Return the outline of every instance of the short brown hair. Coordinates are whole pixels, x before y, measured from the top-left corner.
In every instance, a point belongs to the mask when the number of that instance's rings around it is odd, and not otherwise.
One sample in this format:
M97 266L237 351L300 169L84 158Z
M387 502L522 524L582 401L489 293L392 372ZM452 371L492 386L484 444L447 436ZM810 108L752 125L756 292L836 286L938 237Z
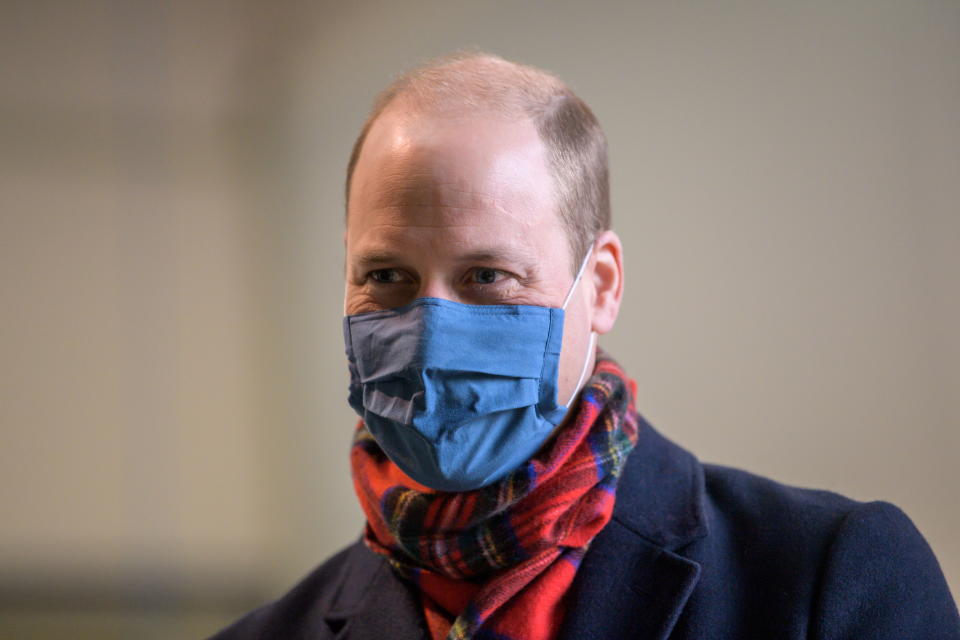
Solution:
M592 241L611 225L607 144L599 123L587 104L556 76L534 67L511 62L492 54L474 51L461 51L436 59L402 74L379 94L353 147L347 170L346 201L348 209L351 180L365 140L375 120L394 100L401 96L426 112L440 109L491 110L506 116L525 116L532 120L547 150L556 193L560 217L567 230L575 272Z

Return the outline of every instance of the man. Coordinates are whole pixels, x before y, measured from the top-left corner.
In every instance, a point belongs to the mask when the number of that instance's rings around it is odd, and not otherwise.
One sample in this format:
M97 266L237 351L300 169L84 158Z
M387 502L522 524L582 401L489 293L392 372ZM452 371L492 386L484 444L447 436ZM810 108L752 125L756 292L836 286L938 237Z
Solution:
M323 564L284 597L249 614L215 638L461 638L534 639L563 638L960 638L960 619L936 559L907 516L888 502L859 503L829 492L793 488L731 468L703 464L656 432L634 407L635 385L594 340L613 328L623 293L623 248L610 227L606 143L593 113L562 82L547 73L484 54L450 56L404 75L382 93L353 150L347 177L345 341L351 376L349 401L361 417L351 454L355 487L368 521L363 539Z

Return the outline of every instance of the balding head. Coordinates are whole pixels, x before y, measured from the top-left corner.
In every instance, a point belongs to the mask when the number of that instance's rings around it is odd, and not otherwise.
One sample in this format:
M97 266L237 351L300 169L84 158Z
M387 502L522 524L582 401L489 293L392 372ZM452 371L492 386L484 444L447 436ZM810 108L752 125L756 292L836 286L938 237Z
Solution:
M379 94L359 136L354 145L347 171L346 192L348 214L352 177L367 136L374 122L388 108L399 108L426 118L448 118L454 116L490 114L493 118L513 120L530 119L546 147L548 163L551 171L559 217L567 231L573 265L579 265L593 239L610 227L609 185L606 141L598 122L588 106L556 77L536 68L507 61L494 55L482 53L458 53L441 58L403 74Z

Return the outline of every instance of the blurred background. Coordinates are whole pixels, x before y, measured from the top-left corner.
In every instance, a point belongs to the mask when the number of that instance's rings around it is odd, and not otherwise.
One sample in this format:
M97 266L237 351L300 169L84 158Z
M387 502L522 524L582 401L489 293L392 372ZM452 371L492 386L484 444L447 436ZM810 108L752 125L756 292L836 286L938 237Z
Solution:
M346 369L342 343L342 182L350 148L376 92L404 68L459 47L475 46L556 72L592 106L609 137L615 226L626 244L627 300L615 332L600 341L640 383L639 409L659 430L706 461L742 467L791 484L830 489L861 500L886 499L904 508L934 548L955 593L960 589L960 294L960 4L954 1L674 2L389 2L1 0L0 13L0 638L200 638L285 590L325 557L358 537L363 521L350 485L347 452L355 417L346 403Z

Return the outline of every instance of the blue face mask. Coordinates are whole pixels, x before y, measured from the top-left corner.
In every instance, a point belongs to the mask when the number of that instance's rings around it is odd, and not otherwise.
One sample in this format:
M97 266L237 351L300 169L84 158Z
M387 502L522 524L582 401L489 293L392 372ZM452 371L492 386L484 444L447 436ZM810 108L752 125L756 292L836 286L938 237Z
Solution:
M345 316L343 326L351 379L349 401L387 456L415 481L441 491L469 491L497 481L533 456L565 417L568 407L558 403L558 374L565 310L589 260L592 245L561 308L520 305L469 305L438 298L419 298L400 308ZM568 404L582 385L596 335L592 332L581 375Z

